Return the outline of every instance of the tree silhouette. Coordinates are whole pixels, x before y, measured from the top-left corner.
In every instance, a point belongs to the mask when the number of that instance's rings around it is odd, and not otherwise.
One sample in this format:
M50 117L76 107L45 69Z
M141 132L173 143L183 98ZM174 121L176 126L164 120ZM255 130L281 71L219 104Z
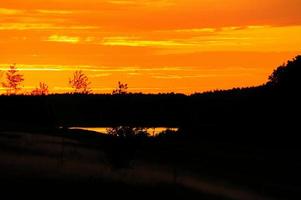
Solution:
M20 85L21 85L24 80L23 75L19 73L19 69L18 71L15 64L13 65L11 65L9 70L6 73L6 82L2 82L2 86L7 89L6 90L8 95L15 94L17 94L21 89Z
M127 89L128 91L128 84L124 84L119 81L118 84L117 88L115 90L114 89L112 93L113 95L116 94L127 94L128 93Z
M118 127L109 128L107 129L107 133L112 136L124 138L129 138L137 136L140 137L148 137L149 135L146 128L139 127L121 126L116 126Z
M81 94L87 94L91 93L90 85L91 83L86 75L80 70L79 71L75 71L73 75L73 78L69 80L69 83L74 90L74 93Z
M39 85L40 86L36 88L30 93L33 95L48 95L49 93L49 89L47 84L43 82L40 82Z
M269 80L267 84L274 87L281 88L293 88L298 86L299 78L300 80L301 66L301 55L297 56L292 60L291 60L279 67L270 75Z

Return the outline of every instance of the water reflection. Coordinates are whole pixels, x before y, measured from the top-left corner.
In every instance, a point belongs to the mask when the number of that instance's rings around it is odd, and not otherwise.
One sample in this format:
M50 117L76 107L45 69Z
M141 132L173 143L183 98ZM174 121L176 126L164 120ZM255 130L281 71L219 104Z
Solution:
M176 131L178 131L178 128L162 127L153 127L151 128L145 128L145 129L150 136L156 136L161 133L167 130ZM83 130L92 131L104 134L108 134L108 130L112 128L113 127L71 127L68 129L78 129Z

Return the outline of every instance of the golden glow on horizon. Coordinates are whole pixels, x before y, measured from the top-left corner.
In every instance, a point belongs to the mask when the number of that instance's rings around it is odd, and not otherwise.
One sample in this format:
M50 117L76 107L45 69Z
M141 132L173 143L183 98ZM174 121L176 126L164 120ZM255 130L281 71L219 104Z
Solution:
M195 0L26 0L12 0L0 2L0 64L0 71L5 71L11 63L15 63L25 76L24 85L27 91L37 86L40 81L46 81L52 92L69 92L68 78L72 76L72 71L81 69L90 77L94 92L110 92L116 85L118 81L127 82L132 92L176 92L191 93L199 91L259 85L265 82L272 70L287 60L301 53L301 14L298 10L301 6L301 0L268 0L263 2L258 0L205 0L201 1Z

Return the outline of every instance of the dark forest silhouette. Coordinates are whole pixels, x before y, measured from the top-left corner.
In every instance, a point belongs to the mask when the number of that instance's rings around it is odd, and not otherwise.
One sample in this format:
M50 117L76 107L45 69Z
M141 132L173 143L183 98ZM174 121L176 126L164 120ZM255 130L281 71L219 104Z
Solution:
M266 124L277 122L285 115L289 117L284 119L280 124L276 123L278 127L283 123L287 122L291 115L287 113L290 107L294 110L299 107L298 98L299 81L298 77L300 70L301 55L286 64L281 66L273 72L266 84L257 87L245 88L235 88L230 90L226 90L198 93L189 96L181 94L133 94L127 92L127 85L119 82L117 89L113 91L113 95L107 94L86 94L90 92L88 78L81 72L76 72L73 79L70 79L70 83L74 83L75 94L70 94L39 96L1 96L0 101L1 105L15 105L3 107L0 117L0 122L4 122L1 128L8 127L12 128L29 126L30 128L34 123L36 128L54 126L54 127L87 126L114 126L151 127L162 126L169 127L196 128L235 123L242 126L248 123L261 124ZM46 94L48 90L47 84L43 85L36 89L36 93Z
M289 61L276 69L271 75L267 84L268 85L276 88L290 90L295 90L299 89L300 85L301 63L301 56L299 55L300 56L296 56L293 60Z

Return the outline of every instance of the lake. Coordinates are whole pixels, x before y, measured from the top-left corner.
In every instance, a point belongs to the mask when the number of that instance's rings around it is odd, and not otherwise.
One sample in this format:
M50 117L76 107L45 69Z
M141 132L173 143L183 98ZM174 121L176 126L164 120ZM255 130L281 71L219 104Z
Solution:
M167 130L178 131L178 128L170 127L154 127L150 128L145 128L146 130L150 135L151 136L155 136L161 133L162 132ZM69 127L69 129L76 129L83 130L92 131L104 134L107 134L109 129L113 127Z

